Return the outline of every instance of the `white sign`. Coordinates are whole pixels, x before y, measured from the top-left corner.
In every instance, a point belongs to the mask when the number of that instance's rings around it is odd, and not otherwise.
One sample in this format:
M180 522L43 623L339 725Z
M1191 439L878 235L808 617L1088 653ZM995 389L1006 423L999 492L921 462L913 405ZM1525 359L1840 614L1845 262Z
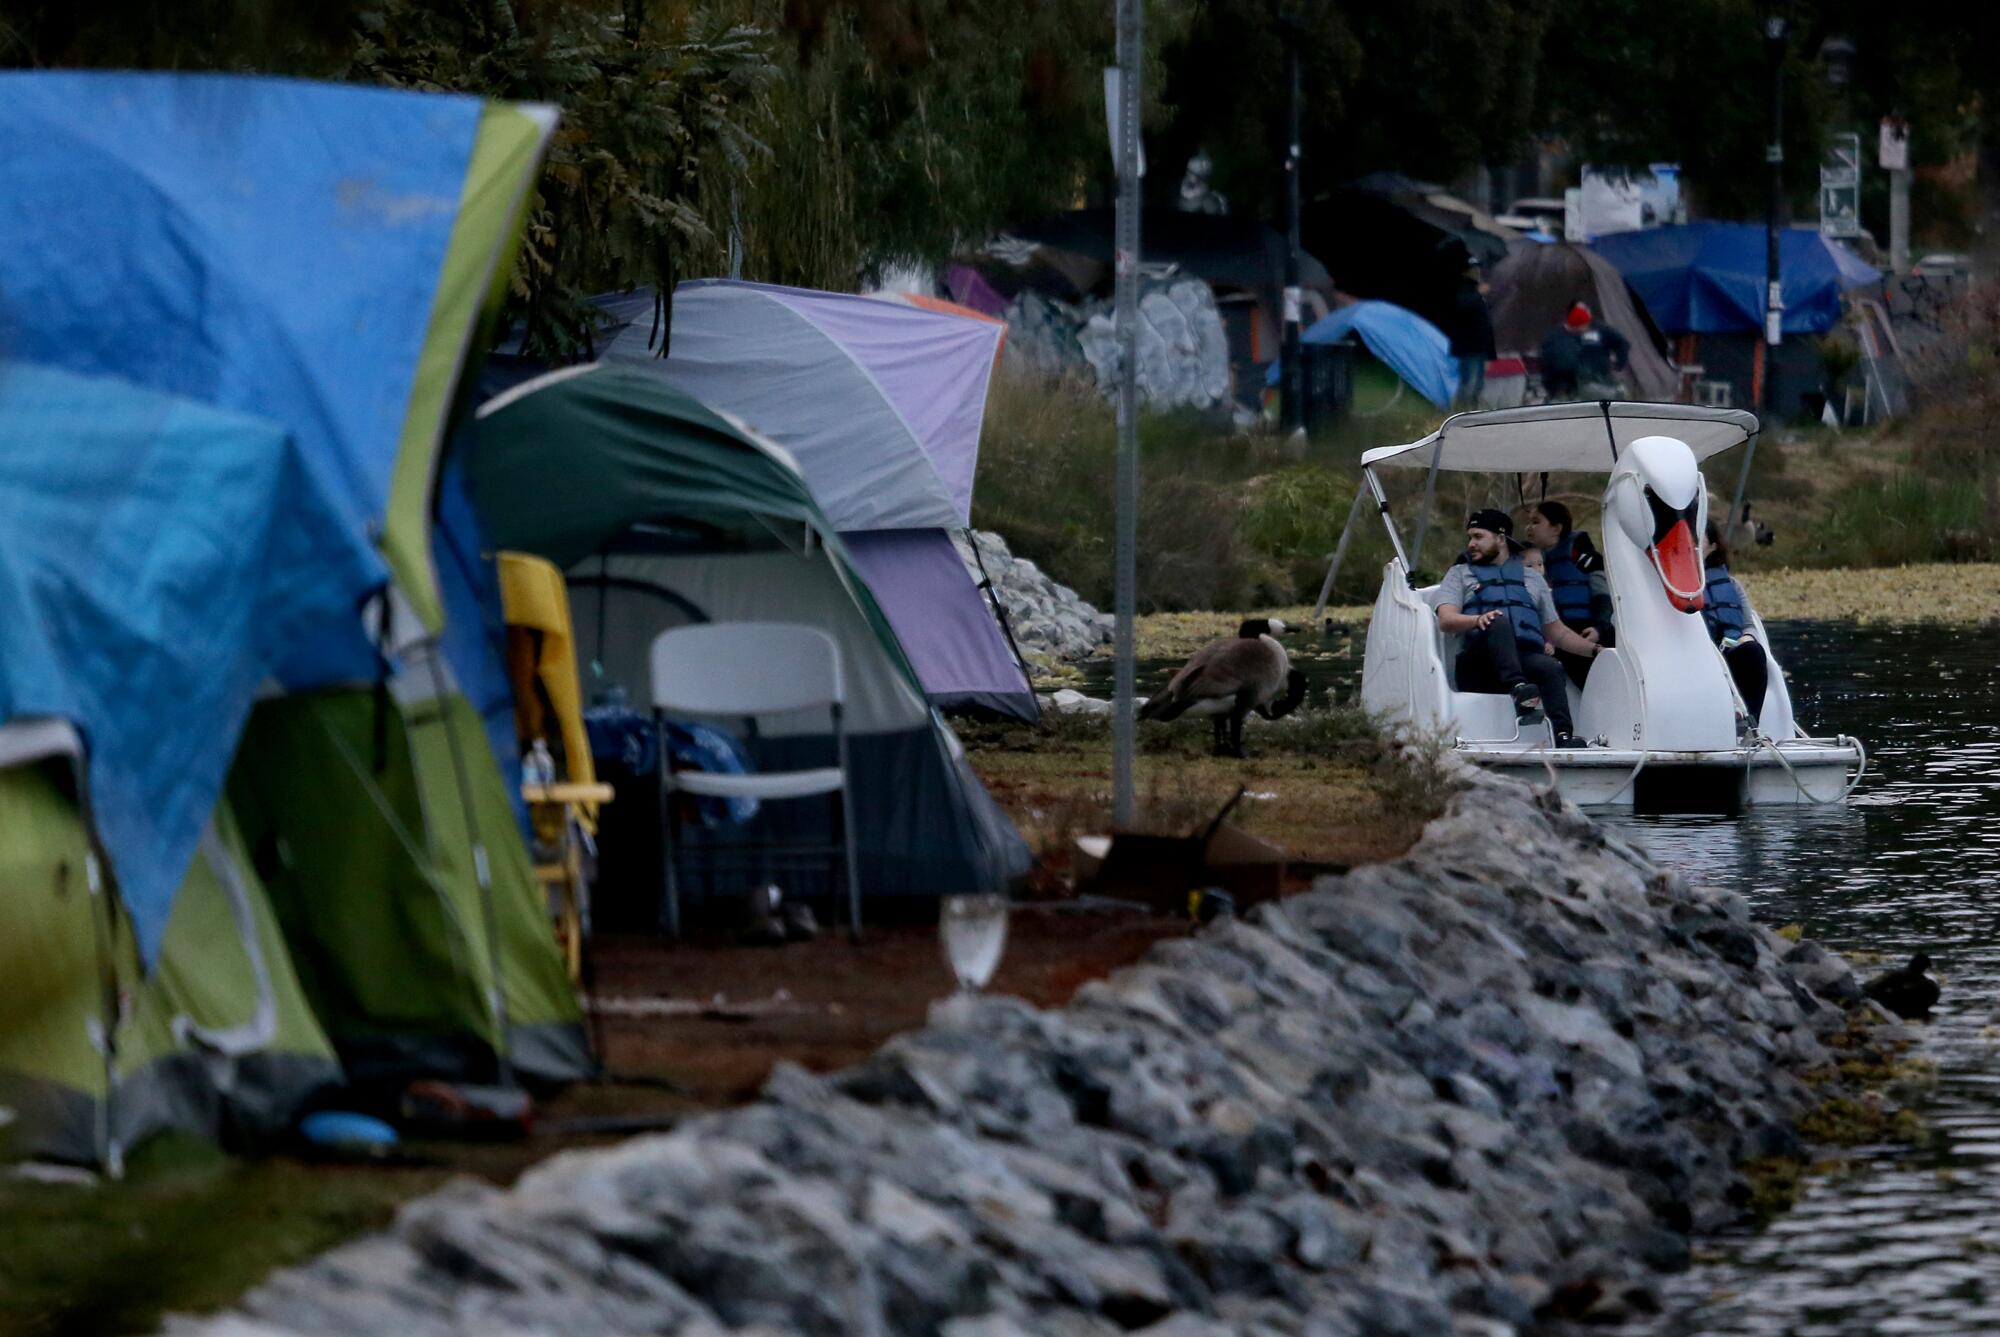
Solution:
M1878 149L1878 164L1882 169L1892 171L1909 171L1909 128L1907 123L1894 118L1885 118L1881 121Z
M1823 235L1841 238L1857 237L1862 233L1859 216L1861 164L1859 135L1852 133L1835 133L1828 137L1820 172L1820 229Z
M1121 108L1121 71L1117 66L1105 68L1103 74L1108 131L1114 169L1122 163L1120 150ZM1137 148L1137 173L1142 179L1146 173L1142 133Z

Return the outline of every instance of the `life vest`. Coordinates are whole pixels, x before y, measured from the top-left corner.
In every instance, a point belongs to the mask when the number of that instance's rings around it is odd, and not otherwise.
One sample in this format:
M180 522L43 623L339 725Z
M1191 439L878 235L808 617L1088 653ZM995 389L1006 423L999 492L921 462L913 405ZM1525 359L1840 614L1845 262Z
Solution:
M1717 564L1707 566L1702 614L1712 639L1719 642L1731 633L1739 635L1749 628L1749 616L1740 593L1726 565Z
M1560 619L1574 629L1591 623L1591 593L1589 576L1578 563L1573 553L1574 534L1565 534L1559 543L1544 551L1544 573Z
M1503 611L1513 627L1516 640L1534 652L1539 652L1544 642L1541 616L1527 588L1523 563L1518 556L1510 556L1503 562L1495 564L1466 564L1475 585L1460 611L1475 617L1494 610Z

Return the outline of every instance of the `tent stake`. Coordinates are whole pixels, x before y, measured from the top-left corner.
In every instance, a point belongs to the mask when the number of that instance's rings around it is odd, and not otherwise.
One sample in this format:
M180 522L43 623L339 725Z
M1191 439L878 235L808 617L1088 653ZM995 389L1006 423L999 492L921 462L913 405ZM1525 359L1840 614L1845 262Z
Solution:
M1353 530L1362 512L1368 493L1366 487L1358 484L1350 511L1335 550L1331 558L1328 570L1312 614L1312 622L1317 625L1323 614L1349 546Z

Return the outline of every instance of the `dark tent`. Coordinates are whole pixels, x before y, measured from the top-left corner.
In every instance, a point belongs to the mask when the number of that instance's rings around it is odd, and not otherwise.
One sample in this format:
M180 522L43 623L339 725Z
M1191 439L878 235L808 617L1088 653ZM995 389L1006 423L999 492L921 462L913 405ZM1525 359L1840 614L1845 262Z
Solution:
M844 711L863 900L998 890L1028 870L1030 851L974 775L955 736L930 707L908 656L846 548L787 454L639 367L599 363L548 373L482 405L465 469L492 542L545 557L567 570L578 649L634 702L648 701L648 651L658 632L694 621L784 621L819 626L839 644L849 695ZM604 810L605 895L599 908L631 927L635 905L650 913L656 880L657 807L621 787L621 802ZM780 769L826 764L825 720L780 720L742 741L756 764ZM813 804L768 804L747 829L751 836L824 841L831 835L828 815ZM794 880L787 889L810 896L824 884ZM741 833L724 827L708 838L726 846ZM709 894L742 888L711 883Z
M1327 262L1334 283L1344 294L1387 301L1413 311L1444 329L1452 324L1458 281L1469 259L1485 264L1499 263L1519 234L1435 185L1411 180L1393 173L1378 173L1353 181L1308 205L1303 222L1305 242Z
M1560 326L1571 307L1580 301L1590 308L1599 322L1621 333L1631 346L1631 372L1639 399L1669 401L1677 398L1678 378L1663 352L1664 340L1616 268L1590 248L1565 242L1549 244L1522 242L1488 272L1489 300L1497 347L1503 354L1533 354L1550 331Z
M1256 219L1193 213L1158 207L1145 210L1141 220L1141 256L1146 264L1170 263L1213 286L1248 290L1275 305L1284 285L1285 237ZM1115 218L1113 209L1097 208L1060 213L1010 230L1013 236L1051 249L1080 255L1105 266L1102 277L1108 285L1115 248ZM1303 287L1325 290L1330 287L1328 271L1312 254L1301 254L1300 282Z

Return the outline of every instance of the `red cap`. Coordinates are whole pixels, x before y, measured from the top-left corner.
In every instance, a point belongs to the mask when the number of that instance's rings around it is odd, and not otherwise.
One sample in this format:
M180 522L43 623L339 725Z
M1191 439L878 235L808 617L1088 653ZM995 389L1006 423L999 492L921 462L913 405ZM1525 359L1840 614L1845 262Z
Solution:
M1582 302L1577 302L1569 311L1566 318L1566 326L1571 329L1580 329L1590 324L1593 318L1590 308Z

